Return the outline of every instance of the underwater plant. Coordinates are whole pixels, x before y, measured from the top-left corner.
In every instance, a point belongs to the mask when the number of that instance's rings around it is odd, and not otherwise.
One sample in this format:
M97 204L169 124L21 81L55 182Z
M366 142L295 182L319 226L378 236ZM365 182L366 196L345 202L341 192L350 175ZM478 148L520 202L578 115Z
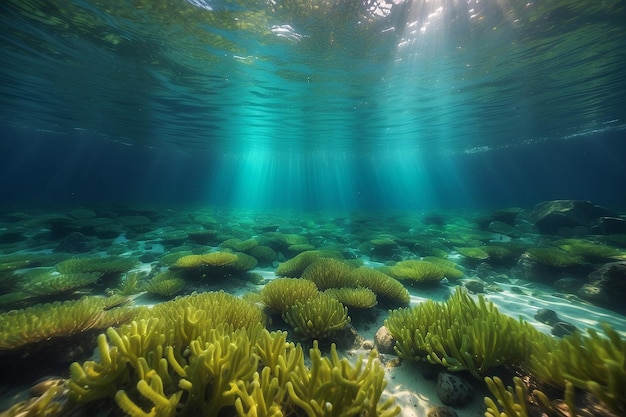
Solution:
M270 264L277 260L277 255L275 251L271 247L263 245L257 245L250 249L247 253L252 256L256 258L260 265L265 265Z
M379 269L384 273L398 280L405 281L410 284L426 285L439 283L445 276L445 270L431 262L420 260L408 260L399 262L394 265L382 267Z
M396 350L401 357L418 361L422 360L441 365L452 371L466 370L479 380L491 368L504 364L520 364L529 357L534 344L543 343L550 344L550 336L541 333L528 323L521 320L516 320L499 312L492 303L479 296L476 303L462 288L457 288L454 294L445 302L440 303L429 300L411 308L403 308L392 310L384 324L396 340Z
M370 289L363 287L350 288L344 287L342 288L331 288L324 291L324 293L329 295L335 298L348 308L360 308L365 309L373 307L377 304L376 294Z
M236 238L231 238L222 242L220 245L223 248L230 249L236 252L248 252L259 244L258 240L252 239L243 240Z
M143 291L144 289L144 280L147 276L147 272L139 270L133 270L126 273L123 280L119 284L118 288L111 290L112 293L127 296L133 295Z
M303 303L317 296L319 292L317 286L312 281L300 278L287 278L283 277L274 279L264 286L260 293L261 299L264 305L274 312L282 315L288 308L299 302Z
M275 272L277 276L300 278L305 269L315 260L322 257L326 258L343 259L340 253L334 251L322 250L313 250L300 253L288 260L279 264Z
M614 247L602 244L595 243L582 239L567 239L555 242L554 243L561 249L572 254L582 257L585 261L595 263L614 260L626 259L626 253Z
M283 313L283 318L285 322L291 326L296 334L305 339L325 339L329 337L334 333L343 328L350 323L350 319L347 308L343 304L333 297L324 293L320 293L319 295L304 302L297 302Z
M148 293L169 297L179 293L185 286L185 281L179 275L177 271L171 270L164 270L159 273L146 282L143 288Z
M583 257L577 254L553 247L536 247L532 248L529 248L524 252L523 257L543 265L556 268L564 268L582 265L584 261Z
M478 247L455 247L455 248L459 254L468 259L474 261L480 261L489 259L490 257L489 253L485 251L483 246Z
M620 415L626 414L626 340L620 336L618 332L607 324L601 324L604 334L600 334L594 329L587 329L586 334L577 331L564 337L554 344L536 346L529 360L529 366L533 374L542 380L564 388L568 382L577 388L585 390L591 393L601 401L613 412Z
M398 306L407 305L410 301L410 294L404 285L395 279L387 275L382 272L368 267L363 266L355 269L351 273L355 278L356 284L370 289L375 293L378 300L382 303Z
M132 258L116 257L90 257L88 258L72 258L62 261L56 265L56 268L59 273L65 274L80 273L99 272L103 274L113 274L125 272L131 269L137 265L138 261Z
M0 352L12 350L40 342L47 341L55 338L66 337L93 329L101 329L128 321L134 317L136 313L134 309L127 307L118 307L126 302L127 298L120 296L115 296L106 298L85 296L78 300L40 304L23 309L0 313Z
M219 267L226 266L238 260L237 255L230 252L213 252L205 254L197 255L193 254L180 257L173 263L173 267L184 269L190 269L208 267Z
M330 288L352 287L356 287L356 277L350 273L353 271L350 265L340 260L331 258L318 258L313 261L303 272L301 277L309 280L315 283L320 292Z

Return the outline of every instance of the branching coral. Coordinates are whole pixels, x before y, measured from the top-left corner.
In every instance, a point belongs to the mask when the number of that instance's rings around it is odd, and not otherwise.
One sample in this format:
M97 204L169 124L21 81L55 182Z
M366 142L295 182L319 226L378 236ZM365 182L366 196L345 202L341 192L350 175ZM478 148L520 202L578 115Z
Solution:
M396 349L401 357L419 360L427 360L432 363L440 364L453 371L466 370L479 379L491 368L505 363L520 363L529 357L533 343L549 343L549 337L537 331L529 324L502 314L489 302L480 296L477 303L461 289L457 290L445 303L437 303L430 300L412 308L406 308L391 311L385 325L396 340Z
M331 258L318 258L307 267L302 274L302 278L310 280L315 283L319 290L323 291L330 288L352 287L356 287L356 277L351 274L352 268L346 263L340 260Z
M317 296L319 291L316 285L311 281L299 278L275 278L267 284L261 291L261 300L269 309L278 314L282 314L290 307L299 302L303 303Z
M375 293L379 301L395 306L407 305L410 301L410 296L408 291L402 283L382 272L363 266L352 271L352 275L356 278L356 283L361 286L368 288Z
M299 336L309 339L323 339L327 338L335 332L344 328L350 321L347 309L341 302L330 296L322 293L322 294L303 303L297 302L292 306L283 314L283 318L294 330Z

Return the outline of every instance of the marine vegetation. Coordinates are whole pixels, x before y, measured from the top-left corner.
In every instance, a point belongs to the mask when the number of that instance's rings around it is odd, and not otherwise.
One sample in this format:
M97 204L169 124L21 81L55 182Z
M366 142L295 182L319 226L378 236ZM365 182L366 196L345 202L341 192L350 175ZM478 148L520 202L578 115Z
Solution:
M335 298L348 308L358 308L365 309L373 307L377 304L376 294L370 289L364 287L350 288L344 287L342 288L331 288L324 291L324 293L329 295Z
M164 303L170 306L154 313L150 319L138 319L118 328L110 328L97 338L98 359L72 363L69 378L65 383L66 392L50 391L40 397L48 403L63 404L61 411L80 412L81 408L97 400L114 401L125 414L132 416L237 415L242 417L295 415L320 416L348 416L361 415L391 417L399 414L400 408L394 405L394 398L380 399L385 387L384 370L379 363L374 349L367 358L359 357L354 364L340 357L332 344L328 358L322 355L315 341L310 352L310 365L306 365L302 347L287 341L287 332L268 332L259 321L242 326L196 315L202 310L193 308L207 305L207 300L199 301L200 294ZM227 310L232 299L221 293L210 293L218 305L214 311ZM12 415L28 412L28 403L19 403L11 409ZM60 411L52 407L49 416L60 415ZM59 401L61 396L67 396L68 402Z
M564 388L568 382L577 388L590 392L605 404L613 412L619 415L626 415L626 340L621 337L618 332L606 324L602 324L603 334L599 334L595 329L587 329L587 333L576 332L561 339L555 345L551 344L536 347L529 360L531 372L542 380Z
M180 257L173 263L173 267L184 269L214 267L219 267L229 265L237 260L237 255L229 252L214 252L198 255L193 254Z
M260 265L266 265L271 264L277 259L277 255L275 251L271 247L263 245L257 245L250 249L247 253L257 259Z
M379 269L384 273L392 277L402 281L406 281L408 284L417 285L430 285L439 283L444 278L446 273L444 269L431 262L420 260L408 260L399 262L394 265L382 267Z
M315 260L318 258L326 258L343 259L340 253L334 251L322 250L313 250L302 252L290 259L280 264L274 273L278 276L300 278L305 269Z
M185 286L185 281L179 276L178 271L170 270L165 270L160 272L145 283L143 289L149 293L167 297L175 295L181 291Z
M127 299L121 296L115 296L106 298L85 296L78 300L40 304L23 309L0 313L0 352L12 350L40 342L47 341L55 338L66 337L93 329L102 329L123 323L133 318L136 313L134 309L127 307L117 307L124 303Z
M379 302L394 306L400 306L407 305L410 301L410 294L404 285L395 279L379 271L368 267L363 266L355 269L351 272L355 278L356 284L371 289L376 295Z
M348 315L348 310L343 304L333 297L324 293L320 293L317 297L312 298L305 302L297 302L283 313L283 318L285 322L291 326L296 334L304 339L326 339L336 332L342 329L350 323L350 318Z
M125 272L131 269L137 265L138 261L132 258L116 257L109 257L72 258L62 261L56 265L56 268L59 273L65 274L80 273L99 272L103 274L113 274Z
M274 279L264 286L260 293L263 304L275 313L282 314L290 307L294 305L298 302L303 303L317 296L319 292L317 286L312 281L299 278L283 278Z
M564 268L582 265L585 262L583 257L575 253L569 252L553 247L536 247L534 248L529 248L523 255L523 257L548 267L560 268Z
M356 277L350 273L353 271L350 265L340 260L331 258L318 258L313 261L303 272L301 277L309 280L315 283L320 292L330 288L356 287Z
M255 239L251 239L243 240L236 238L231 238L222 242L220 245L223 248L230 249L237 252L248 252L260 243Z
M469 260L476 261L480 261L489 259L490 257L489 253L484 250L486 248L477 246L475 247L456 247L457 252L465 258Z
M518 364L530 357L532 345L551 341L550 336L541 333L529 324L521 320L516 320L499 312L492 303L479 296L477 303L460 287L446 302L440 303L429 300L411 308L403 308L391 311L385 325L396 340L396 350L400 357L416 360L425 360L431 363L441 365L452 371L466 370L479 380L491 369L506 363Z
M539 390L533 390L531 396L525 383L518 377L513 377L514 387L506 387L499 377L495 376L493 378L485 377L485 382L494 399L485 396L484 401L487 408L485 415L487 417L529 417L539 414L536 412L532 412L530 408L534 409L538 408L542 411L542 415L554 416L559 414L545 393ZM577 416L574 400L574 388L572 384L568 383L565 390L564 401L567 415L572 416ZM528 404L529 397L533 399L537 406Z
M242 253L234 253L222 251L220 252L214 252L197 255L193 254L184 256L179 259L170 267L175 270L183 270L188 277L197 279L212 278L223 278L233 275L237 275L255 267L258 261L252 256Z
M606 245L590 242L583 239L565 239L554 243L561 249L572 254L580 256L587 262L596 263L604 262L613 260L626 259L626 254L622 251L616 248Z
M132 270L127 272L117 288L110 290L111 293L116 294L127 296L140 293L144 290L145 279L147 275L147 271L136 270Z

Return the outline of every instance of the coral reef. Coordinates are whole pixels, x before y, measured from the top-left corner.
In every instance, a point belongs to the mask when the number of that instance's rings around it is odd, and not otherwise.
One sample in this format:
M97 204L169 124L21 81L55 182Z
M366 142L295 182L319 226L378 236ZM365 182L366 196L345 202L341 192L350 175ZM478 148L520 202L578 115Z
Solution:
M374 307L377 303L376 294L368 288L363 287L351 288L344 287L342 288L329 288L323 292L335 298L348 308L369 308Z
M317 286L312 281L300 278L283 278L274 279L264 286L260 293L262 302L272 311L281 315L290 307L294 305L298 302L303 303L317 296L319 292Z
M309 280L315 283L320 292L330 288L356 287L356 277L351 274L352 269L350 265L340 260L331 258L318 258L311 263L303 272L301 277Z
M479 295L477 303L461 289L457 288L456 292L444 303L437 303L429 300L411 308L404 308L391 311L385 325L396 340L396 350L401 357L417 360L426 360L432 363L439 364L453 371L466 370L479 380L491 368L507 363L520 363L530 356L533 344L549 343L550 338L537 330L527 323L502 314L489 302Z
M326 294L322 293L315 297L303 303L297 302L285 311L283 318L293 329L295 333L304 339L325 339L329 337L334 333L343 328L350 323L350 319L347 308L343 304L333 297Z
M162 296L168 297L178 294L185 286L185 282L175 270L164 270L159 273L146 282L143 288L146 292Z
M302 252L290 259L280 264L274 273L278 276L300 278L305 269L315 260L318 258L326 258L343 259L340 253L334 251L320 250L313 250Z
M355 278L356 284L368 288L374 292L380 302L393 306L400 306L407 305L410 301L410 296L408 290L397 280L377 270L367 267L362 266L353 270L351 273Z
M420 260L405 260L407 261L402 261L392 266L381 267L381 271L399 280L405 281L410 284L425 285L437 284L444 278L446 271L439 266L431 262Z

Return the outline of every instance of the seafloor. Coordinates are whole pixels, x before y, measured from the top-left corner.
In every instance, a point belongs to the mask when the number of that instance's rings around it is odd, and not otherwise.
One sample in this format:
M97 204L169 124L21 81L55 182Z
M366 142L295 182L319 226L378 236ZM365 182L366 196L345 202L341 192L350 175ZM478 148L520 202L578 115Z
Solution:
M351 359L374 348L385 349L374 336L392 310L433 300L444 304L459 286L476 301L480 296L495 304L498 310L558 339L593 329L602 335L604 322L615 331L613 342L622 348L616 374L626 382L626 328L624 294L626 275L626 232L624 214L585 202L549 202L539 207L494 209L481 211L381 212L353 211L345 212L259 211L219 208L196 208L108 205L70 208L6 209L0 211L0 393L0 415L19 415L14 404L27 404L42 393L40 382L68 378L70 363L93 359L97 336L110 325L76 319L73 325L55 323L49 305L69 300L121 297L99 311L131 306L152 306L193 293L221 291L244 298L265 309L260 292L277 276L276 269L305 252L335 259L351 268L365 267L387 273L410 291L409 303L388 300L364 306L345 301L350 319L350 331L325 332L319 346L328 355L330 342L337 343L341 354ZM379 355L387 376L387 395L394 395L405 416L482 415L487 410L482 397L491 395L482 380L457 372L472 385L475 394L464 403L444 409L432 371L407 358L398 359L393 351ZM606 415L618 414L624 399L606 406L592 389L576 384L577 404L583 410L594 405ZM437 260L447 260L441 274L425 278L402 272L397 266L412 259L437 264ZM310 349L312 339L280 316L267 311L269 330L287 330L289 339ZM222 261L218 266L187 267L181 259L214 252L235 254L238 262ZM500 375L510 378L521 371L502 365L484 376ZM100 406L97 415L122 415L116 404L109 398L110 408ZM536 314L544 309L553 310L559 318L551 321ZM563 404L563 389L553 388L549 390ZM567 407L554 407L554 415L569 415ZM303 270L289 269L288 278L299 278ZM531 408L517 415L538 415ZM446 368L438 364L435 373ZM624 391L624 385L611 389Z

